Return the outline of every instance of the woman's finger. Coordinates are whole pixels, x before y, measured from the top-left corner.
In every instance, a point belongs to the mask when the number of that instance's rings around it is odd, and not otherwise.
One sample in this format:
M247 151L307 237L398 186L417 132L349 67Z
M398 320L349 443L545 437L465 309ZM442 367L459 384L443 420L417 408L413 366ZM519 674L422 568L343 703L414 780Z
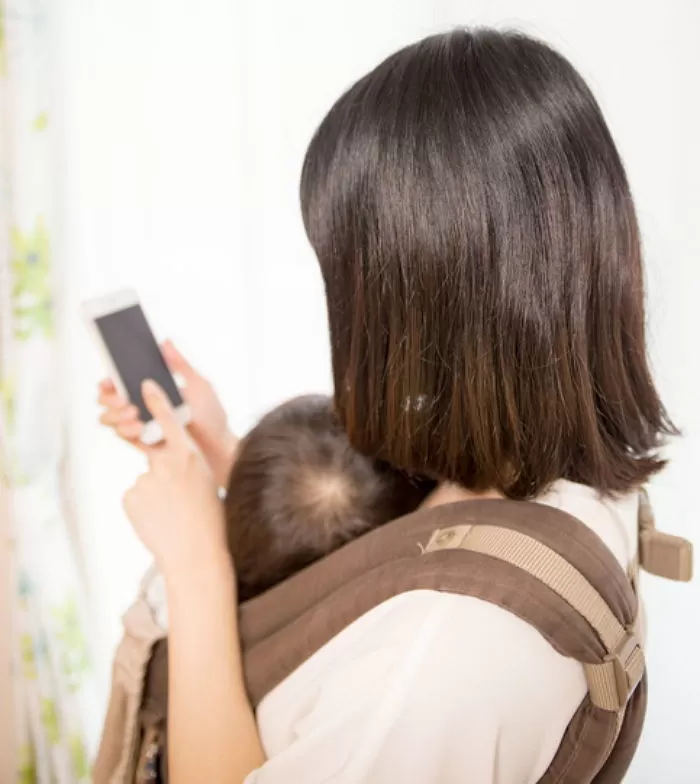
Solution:
M99 382L98 387L101 393L112 393L116 391L116 388L112 380L108 378L104 378Z
M161 427L165 444L169 451L173 449L190 449L190 442L184 427L179 421L168 398L159 385L148 379L142 386L142 392L145 404L150 412Z
M110 427L137 422L139 418L139 410L134 406L128 405L124 408L109 408L102 413L99 420L103 425Z
M111 379L107 378L101 380L98 385L98 396L100 399L112 396L121 396L114 383Z
M130 401L117 392L102 392L98 395L97 402L105 408L122 409L130 405Z
M168 366L172 372L180 375L188 385L196 378L200 376L186 358L181 353L169 339L162 344L162 352Z
M115 430L120 437L128 441L132 441L138 444L138 440L143 430L143 423L139 421L129 422L116 425Z

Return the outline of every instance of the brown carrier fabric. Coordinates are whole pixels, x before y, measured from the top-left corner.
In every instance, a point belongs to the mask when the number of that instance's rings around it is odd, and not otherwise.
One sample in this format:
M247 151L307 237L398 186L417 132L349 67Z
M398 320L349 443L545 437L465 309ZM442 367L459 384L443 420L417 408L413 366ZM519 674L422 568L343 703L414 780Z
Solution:
M256 706L265 695L334 636L373 607L398 594L420 588L475 596L509 610L539 630L558 652L583 663L590 691L573 717L553 761L540 781L547 784L612 784L622 780L636 749L645 716L647 687L641 643L636 634L637 598L628 577L597 535L569 514L540 504L499 500L478 500L421 510L366 534L240 608L240 627L246 682L252 702ZM144 734L162 733L160 781L167 781L165 722L167 707L167 639L156 643L147 674L140 718ZM665 576L690 578L689 566L676 549L664 550ZM675 568L671 562L679 559L689 569Z
M140 730L139 721L143 719L138 710L143 707L142 697L143 674L152 654L153 641L163 637L163 632L154 621L148 604L140 597L124 615L124 633L114 656L111 693L103 726L100 747L92 769L92 781L96 784L120 784L133 781L139 749L143 745L143 734Z

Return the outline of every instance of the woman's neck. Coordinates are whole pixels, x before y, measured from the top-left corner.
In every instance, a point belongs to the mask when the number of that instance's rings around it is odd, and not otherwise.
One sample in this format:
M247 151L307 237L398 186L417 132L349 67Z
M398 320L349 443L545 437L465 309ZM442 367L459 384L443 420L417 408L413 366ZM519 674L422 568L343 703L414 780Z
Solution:
M503 498L502 494L495 490L473 491L452 483L442 483L425 500L422 505L423 509L467 500L488 499L496 499Z

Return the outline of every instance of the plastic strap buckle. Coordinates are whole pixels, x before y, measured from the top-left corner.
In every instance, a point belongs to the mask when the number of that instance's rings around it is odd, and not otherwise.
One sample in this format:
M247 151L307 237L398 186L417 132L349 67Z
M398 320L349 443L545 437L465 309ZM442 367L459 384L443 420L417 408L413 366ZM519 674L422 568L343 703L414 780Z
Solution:
M642 679L645 669L645 657L639 639L635 633L629 631L620 647L606 658L612 665L619 704L619 708L625 706Z
M645 659L639 638L634 631L628 629L616 650L608 655L600 664L583 664L589 688L589 694L592 704L606 711L619 712L624 708L640 682L645 670Z

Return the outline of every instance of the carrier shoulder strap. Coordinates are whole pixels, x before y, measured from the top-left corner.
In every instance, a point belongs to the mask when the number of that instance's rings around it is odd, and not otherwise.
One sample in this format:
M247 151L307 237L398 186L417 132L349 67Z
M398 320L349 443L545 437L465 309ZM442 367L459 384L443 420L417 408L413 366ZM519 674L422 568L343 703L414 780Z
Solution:
M473 596L503 607L538 629L557 651L582 663L588 684L588 694L573 717L551 765L541 780L544 784L607 784L621 781L639 741L646 705L646 680L642 642L637 634L638 602L632 585L612 554L595 533L567 513L541 504L498 500L467 501L419 511L372 531L241 607L240 627L247 687L254 704L350 623L387 599L410 590L429 589ZM153 715L164 717L167 694L167 642L158 643L147 678L146 699ZM681 567L674 574L689 576L689 562L672 556ZM669 577L673 571L667 553L661 565Z

